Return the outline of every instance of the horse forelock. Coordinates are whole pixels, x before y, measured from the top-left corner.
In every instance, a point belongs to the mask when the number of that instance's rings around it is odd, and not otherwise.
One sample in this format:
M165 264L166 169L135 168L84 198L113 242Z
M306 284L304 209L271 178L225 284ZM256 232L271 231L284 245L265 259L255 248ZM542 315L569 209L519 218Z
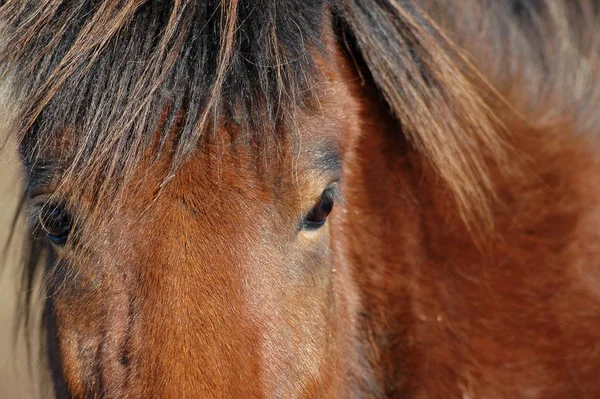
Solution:
M402 130L431 161L456 198L466 220L480 217L489 221L486 204L491 187L483 158L488 155L500 158L503 147L495 119L472 80L476 73L442 32L414 3L383 0L369 5L361 1L327 0L262 2L241 1L209 2L184 1L164 2L144 0L27 2L14 0L3 3L0 14L6 33L0 40L0 64L5 74L11 74L15 94L22 106L16 133L25 160L33 166L50 147L60 147L61 168L66 180L82 176L82 182L99 181L99 192L112 191L120 177L126 176L149 151L169 151L174 167L180 166L201 143L201 139L224 120L238 121L259 140L276 133L278 123L293 123L295 111L314 102L320 79L314 58L322 48L321 36L325 21L338 20L350 30L369 71L402 126ZM158 138L151 133L160 121L163 125Z
M0 18L5 33L0 39L0 64L4 78L10 75L13 96L22 105L14 133L22 144L24 159L33 165L56 140L68 136L70 158L65 167L67 176L94 176L109 186L115 182L114 175L126 175L149 150L163 150L166 141L172 140L173 165L180 165L198 146L202 137L223 120L232 120L245 125L243 131L265 136L275 131L275 124L292 120L295 110L312 102L320 79L313 55L322 48L323 23L334 16L348 26L367 67L406 134L427 157L455 195L466 219L477 214L486 218L488 194L493 190L485 166L485 157L502 158L506 149L499 124L488 104L490 86L460 48L490 59L487 72L493 74L494 68L506 70L503 60L514 58L515 54L499 54L498 58L472 40L475 33L486 28L485 22L496 8L486 4L471 7L468 1L448 7L434 0L419 3L378 0L368 7L364 1L326 0L269 2L231 1L219 2L123 0L119 1L70 1L40 2L15 0L2 3ZM488 40L495 41L504 31L529 40L525 51L547 58L555 43L564 53L574 46L560 45L579 31L573 22L594 4L582 0L575 3L582 9L569 15L558 5L547 6L547 2L507 1L509 12L503 14ZM470 26L463 19L470 12L482 25ZM582 39L588 53L597 47L597 41ZM158 139L150 133L160 120L164 124ZM579 84L585 72L580 65L574 86L589 89ZM510 71L524 74L552 66L551 58L533 71ZM558 27L569 34L551 36L550 27ZM429 18L418 6L435 16L438 12L442 18ZM451 40L445 32L446 28L456 32ZM444 20L445 26L436 25L439 19ZM532 90L542 90L539 83Z
M99 179L106 188L128 173L141 157L152 151L163 151L168 141L173 165L178 167L197 147L202 138L224 120L233 120L245 126L242 131L263 135L274 132L275 126L290 117L297 107L310 101L317 74L312 54L319 51L319 38L325 10L322 0L270 2L232 1L220 2L173 1L112 1L5 2L0 11L6 34L1 37L0 63L6 76L11 75L15 96L22 105L17 132L25 160L32 165L40 160L49 147L68 146L57 151L70 156L61 166L66 177L73 178L76 174ZM163 125L158 138L153 135L159 122Z

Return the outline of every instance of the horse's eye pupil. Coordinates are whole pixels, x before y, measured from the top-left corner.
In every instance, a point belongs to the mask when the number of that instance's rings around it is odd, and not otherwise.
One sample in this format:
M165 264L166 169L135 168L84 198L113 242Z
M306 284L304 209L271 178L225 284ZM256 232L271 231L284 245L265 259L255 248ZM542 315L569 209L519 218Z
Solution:
M40 223L42 228L45 232L48 239L53 243L57 245L64 245L66 242L71 229L71 220L67 212L59 205L50 205L41 210L40 217Z
M315 230L321 227L325 222L327 217L333 209L334 203L334 198L332 193L330 190L326 190L322 195L320 200L306 217L303 224L303 227L308 230Z

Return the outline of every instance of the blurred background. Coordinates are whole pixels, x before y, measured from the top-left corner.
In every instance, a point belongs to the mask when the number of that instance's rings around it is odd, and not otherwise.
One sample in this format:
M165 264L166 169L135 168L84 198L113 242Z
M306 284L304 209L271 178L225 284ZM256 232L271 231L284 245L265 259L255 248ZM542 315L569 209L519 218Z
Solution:
M15 144L8 143L0 151L0 259L2 263L0 267L0 399L22 399L49 397L40 393L39 375L40 366L37 342L33 342L31 361L27 361L27 354L23 332L15 335L15 307L19 277L20 266L19 261L22 257L21 249L23 240L24 222L22 217L17 233L7 252L3 253L19 198L19 194L22 186L20 172L18 165ZM2 109L0 106L0 134L6 125L2 119ZM38 331L33 331L32 337L38 338Z

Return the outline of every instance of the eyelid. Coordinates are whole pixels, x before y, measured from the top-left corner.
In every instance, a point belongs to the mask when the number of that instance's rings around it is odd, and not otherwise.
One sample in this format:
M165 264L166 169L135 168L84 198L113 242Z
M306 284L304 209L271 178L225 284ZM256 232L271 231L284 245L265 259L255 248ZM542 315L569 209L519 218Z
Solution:
M45 191L42 193L33 192L31 189L27 193L29 197L27 200L27 204L30 209L38 208L42 208L43 206L48 205L52 203L61 203L60 199L56 198L56 196Z
M58 206L64 208L63 202L59 199L54 197L53 195L46 194L42 194L31 198L27 200L27 203L29 211L27 217L27 221L31 229L35 230L36 229L42 226L40 220L42 213L46 207L56 207Z

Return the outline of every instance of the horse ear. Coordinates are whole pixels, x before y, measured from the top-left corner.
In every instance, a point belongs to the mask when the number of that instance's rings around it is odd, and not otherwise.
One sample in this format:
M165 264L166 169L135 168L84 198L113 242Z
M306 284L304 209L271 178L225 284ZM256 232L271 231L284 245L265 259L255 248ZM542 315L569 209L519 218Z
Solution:
M499 124L486 104L480 89L490 87L476 70L445 35L432 19L410 2L395 0L334 0L334 10L354 38L362 58L395 116L399 119L403 131L421 153L425 155L456 197L461 214L467 222L473 221L473 217L483 217L483 222L491 222L489 202L492 186L485 158L491 155L499 159L506 148L499 134Z

